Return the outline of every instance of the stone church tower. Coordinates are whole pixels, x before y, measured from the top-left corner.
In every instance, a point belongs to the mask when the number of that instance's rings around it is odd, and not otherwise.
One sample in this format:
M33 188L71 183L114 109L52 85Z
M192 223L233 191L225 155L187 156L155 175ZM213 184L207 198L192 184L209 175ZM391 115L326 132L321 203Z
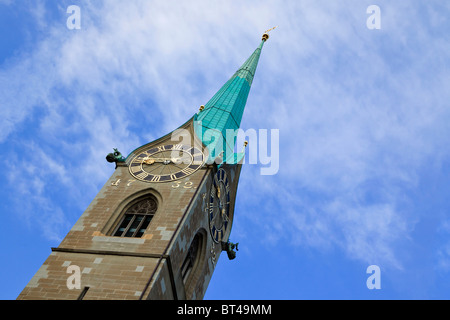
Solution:
M234 208L239 177L244 153L235 152L236 137L262 49L269 36L265 33L260 45L224 86L190 119L178 129L159 139L138 148L125 158L117 150L106 157L108 161L116 164L116 170L71 230L57 248L52 248L52 253L20 294L17 299L84 299L88 300L127 299L203 299L220 254L225 251L229 259L234 259L238 248L229 239L234 213ZM236 146L240 152L242 146Z

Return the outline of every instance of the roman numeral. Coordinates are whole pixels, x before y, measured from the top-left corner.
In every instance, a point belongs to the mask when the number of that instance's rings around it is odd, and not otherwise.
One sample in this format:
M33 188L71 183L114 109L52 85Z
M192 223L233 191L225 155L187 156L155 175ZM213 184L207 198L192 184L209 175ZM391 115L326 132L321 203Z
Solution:
M143 172L135 176L137 177L137 178L142 180L146 178L147 178L148 174L145 172Z
M159 182L161 178L160 176L153 176L151 180L149 181L154 182Z
M157 148L158 152L166 151L165 150L165 146L158 146Z
M183 149L183 145L182 144L179 144L175 145L171 148L174 150L182 150Z
M218 242L222 240L223 234L223 230L217 231L219 230L214 230L214 236L213 234L214 239Z
M189 175L194 173L196 170L195 170L190 167L188 167L182 170L182 171L185 175Z

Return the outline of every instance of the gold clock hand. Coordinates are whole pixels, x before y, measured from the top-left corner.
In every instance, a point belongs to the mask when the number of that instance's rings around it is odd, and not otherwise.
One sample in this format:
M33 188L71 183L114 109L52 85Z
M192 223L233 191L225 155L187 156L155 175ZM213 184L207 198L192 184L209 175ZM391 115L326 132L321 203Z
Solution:
M168 163L172 162L173 159L167 158L148 158L143 160L143 163L150 165L151 165L157 162L160 163Z
M151 165L155 163L156 161L153 159L147 159L142 161L144 162L142 163L149 165Z
M222 209L222 217L224 220L225 221L229 221L228 217L226 213L226 209L224 209L226 208Z

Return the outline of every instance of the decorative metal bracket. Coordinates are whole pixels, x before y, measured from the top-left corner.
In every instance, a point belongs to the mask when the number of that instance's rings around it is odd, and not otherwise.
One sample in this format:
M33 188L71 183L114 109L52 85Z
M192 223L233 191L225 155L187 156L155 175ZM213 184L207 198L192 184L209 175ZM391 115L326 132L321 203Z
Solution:
M221 241L222 251L226 251L228 256L229 260L234 260L236 257L236 253L234 250L238 251L238 243L234 244L229 241L227 242L222 242Z

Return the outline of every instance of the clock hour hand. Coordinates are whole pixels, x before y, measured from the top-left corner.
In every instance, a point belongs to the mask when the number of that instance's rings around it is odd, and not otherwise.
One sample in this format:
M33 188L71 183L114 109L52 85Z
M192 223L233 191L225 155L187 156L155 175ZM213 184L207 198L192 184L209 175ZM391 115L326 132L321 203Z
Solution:
M151 165L155 163L156 161L153 159L144 159L143 162L143 164Z
M175 159L169 158L146 158L148 159L144 159L143 162L144 164L151 165L155 163L161 163L166 164L166 165L171 163L171 162L175 163Z

